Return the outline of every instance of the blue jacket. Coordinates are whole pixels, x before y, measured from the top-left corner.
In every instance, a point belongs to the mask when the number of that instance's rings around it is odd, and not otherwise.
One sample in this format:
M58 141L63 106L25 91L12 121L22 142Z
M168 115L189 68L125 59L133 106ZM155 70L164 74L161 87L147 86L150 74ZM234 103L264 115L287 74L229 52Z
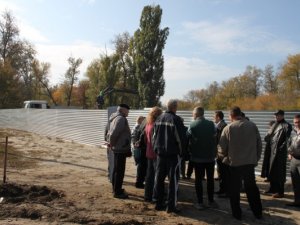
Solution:
M166 112L159 116L155 122L154 129L153 139L152 141L154 150L157 155L162 156L174 156L183 154L184 145L186 141L186 137L185 128L181 118L174 113L170 111L166 111Z

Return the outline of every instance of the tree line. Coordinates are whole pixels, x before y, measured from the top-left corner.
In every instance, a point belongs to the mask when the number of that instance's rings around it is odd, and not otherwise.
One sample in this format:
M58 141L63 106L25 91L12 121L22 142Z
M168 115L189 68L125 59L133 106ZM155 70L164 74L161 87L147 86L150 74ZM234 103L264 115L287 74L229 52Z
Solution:
M294 110L299 109L300 105L300 54L293 55L289 55L284 63L276 71L273 65L268 65L261 69L254 66L247 66L244 72L227 80L219 82L214 81L205 88L189 91L180 102L181 109L190 109L197 105L202 105L204 108L213 110L216 109L227 109L233 106L237 105L246 110L271 110L280 108L288 110Z
M36 51L31 43L25 40L21 40L18 27L11 12L5 11L0 20L0 108L11 108L22 107L23 101L33 99L48 100L51 105L79 106L83 108L95 108L97 96L105 89L110 88L119 92L111 92L106 95L104 99L104 107L118 104L121 102L125 102L129 104L134 108L158 105L160 104L160 97L164 95L165 81L163 76L164 66L164 57L162 53L169 33L169 28L160 28L162 14L162 10L159 5L144 6L140 19L140 27L136 30L132 36L127 32L115 36L112 42L115 49L112 54L100 54L100 57L93 60L88 67L83 80L78 79L82 62L81 58L68 57L67 61L70 67L65 71L63 82L52 86L50 85L49 76L51 65L47 62L40 62L36 56Z
M49 76L51 65L47 62L40 62L36 56L37 52L32 44L26 40L21 39L19 35L19 29L11 12L4 12L0 20L0 108L11 108L22 107L23 101L33 99L47 100L52 105L76 106L84 108L96 108L96 98L109 88L116 90L130 90L122 92L109 92L103 99L103 108L125 102L135 108L149 107L160 105L160 97L164 95L165 81L163 76L164 68L164 59L163 52L169 32L169 27L161 28L162 10L159 5L145 6L141 14L139 27L132 36L127 32L116 35L112 41L114 48L113 54L102 53L90 63L85 72L85 78L81 80L78 79L82 62L81 58L68 57L67 61L69 68L65 71L63 80L60 84L50 85ZM227 109L234 105L238 105L245 110L270 110L281 108L289 110L298 109L300 105L299 93L300 89L300 54L289 55L284 63L276 70L273 65L268 65L263 69L248 65L243 73L224 81L214 81L205 88L189 91L180 101L179 109L191 109L197 105L200 105L207 109Z

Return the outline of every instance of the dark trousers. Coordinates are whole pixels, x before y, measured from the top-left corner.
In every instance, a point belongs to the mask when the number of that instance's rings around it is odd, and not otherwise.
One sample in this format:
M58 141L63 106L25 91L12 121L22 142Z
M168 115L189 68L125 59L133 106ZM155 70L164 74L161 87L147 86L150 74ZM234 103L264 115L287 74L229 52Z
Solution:
M147 159L145 153L142 153L141 156L139 163L137 165L137 169L136 184L138 185L142 185L144 183L147 171Z
M113 173L113 177L112 181L114 194L118 195L121 194L122 194L122 188L125 171L126 161L126 155L122 153L114 153L114 164Z
M240 201L240 188L241 180L245 181L244 182L245 190L250 207L254 215L257 217L262 215L262 207L259 190L256 184L255 177L255 169L254 171L255 166L253 165L242 165L244 166L230 167L230 186L229 190L230 202L231 207L233 216L237 217L241 217L242 211L241 212Z
M190 178L192 174L194 169L193 162L189 161L188 164L188 166L186 176Z
M292 159L290 165L291 178L293 187L294 195L294 202L297 202L295 203L300 204L300 160L293 158Z
M179 162L179 156L175 155L173 156L158 156L157 159L157 163L155 181L155 189L157 196L157 206L161 206L164 205L164 186L165 178L168 176L169 183L168 188L168 208L173 208L176 206L177 198L177 191L178 183L177 179L176 170L178 170Z
M185 174L186 168L186 161L183 159L181 159L181 163L180 167L181 177L186 177L186 172Z
M219 176L219 191L220 193L224 193L228 194L228 190L229 176L229 166L223 163L221 159L217 159L217 164Z
M203 203L203 192L202 181L206 171L207 183L207 190L208 200L211 202L215 201L214 200L214 170L215 162L213 161L214 162L202 163L197 163L193 162L193 163L195 170L195 188L197 196L198 202L199 203Z
M273 194L274 193L284 194L284 182L272 181L270 181L270 190Z
M156 192L154 189L155 174L156 168L156 159L148 159L147 166L147 171L145 183L145 188L144 199L147 201L151 201L156 200Z

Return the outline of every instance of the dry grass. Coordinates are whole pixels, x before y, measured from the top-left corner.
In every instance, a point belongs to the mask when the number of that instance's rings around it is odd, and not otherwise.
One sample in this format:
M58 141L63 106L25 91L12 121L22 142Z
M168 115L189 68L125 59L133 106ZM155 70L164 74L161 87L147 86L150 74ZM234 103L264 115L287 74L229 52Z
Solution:
M8 137L7 158L7 169L18 169L16 170L23 169L32 168L36 166L36 161L32 159L32 155L28 155L18 149L14 148L13 143L10 142L10 138L16 136L16 132L4 130L0 131L0 168L3 168L4 162L4 156L6 141L6 137Z

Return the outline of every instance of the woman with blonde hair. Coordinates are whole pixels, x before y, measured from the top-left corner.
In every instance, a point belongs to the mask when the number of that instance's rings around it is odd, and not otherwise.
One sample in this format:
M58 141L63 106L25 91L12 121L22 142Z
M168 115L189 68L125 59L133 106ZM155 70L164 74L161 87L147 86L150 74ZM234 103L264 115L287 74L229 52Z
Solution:
M144 197L145 201L150 202L154 201L155 200L155 196L154 183L155 174L156 162L156 155L153 149L152 142L154 124L156 120L162 113L162 109L160 109L160 108L156 106L152 108L151 109L146 119L145 135L146 151L146 157L148 161L147 164L147 171L145 183L145 192Z

